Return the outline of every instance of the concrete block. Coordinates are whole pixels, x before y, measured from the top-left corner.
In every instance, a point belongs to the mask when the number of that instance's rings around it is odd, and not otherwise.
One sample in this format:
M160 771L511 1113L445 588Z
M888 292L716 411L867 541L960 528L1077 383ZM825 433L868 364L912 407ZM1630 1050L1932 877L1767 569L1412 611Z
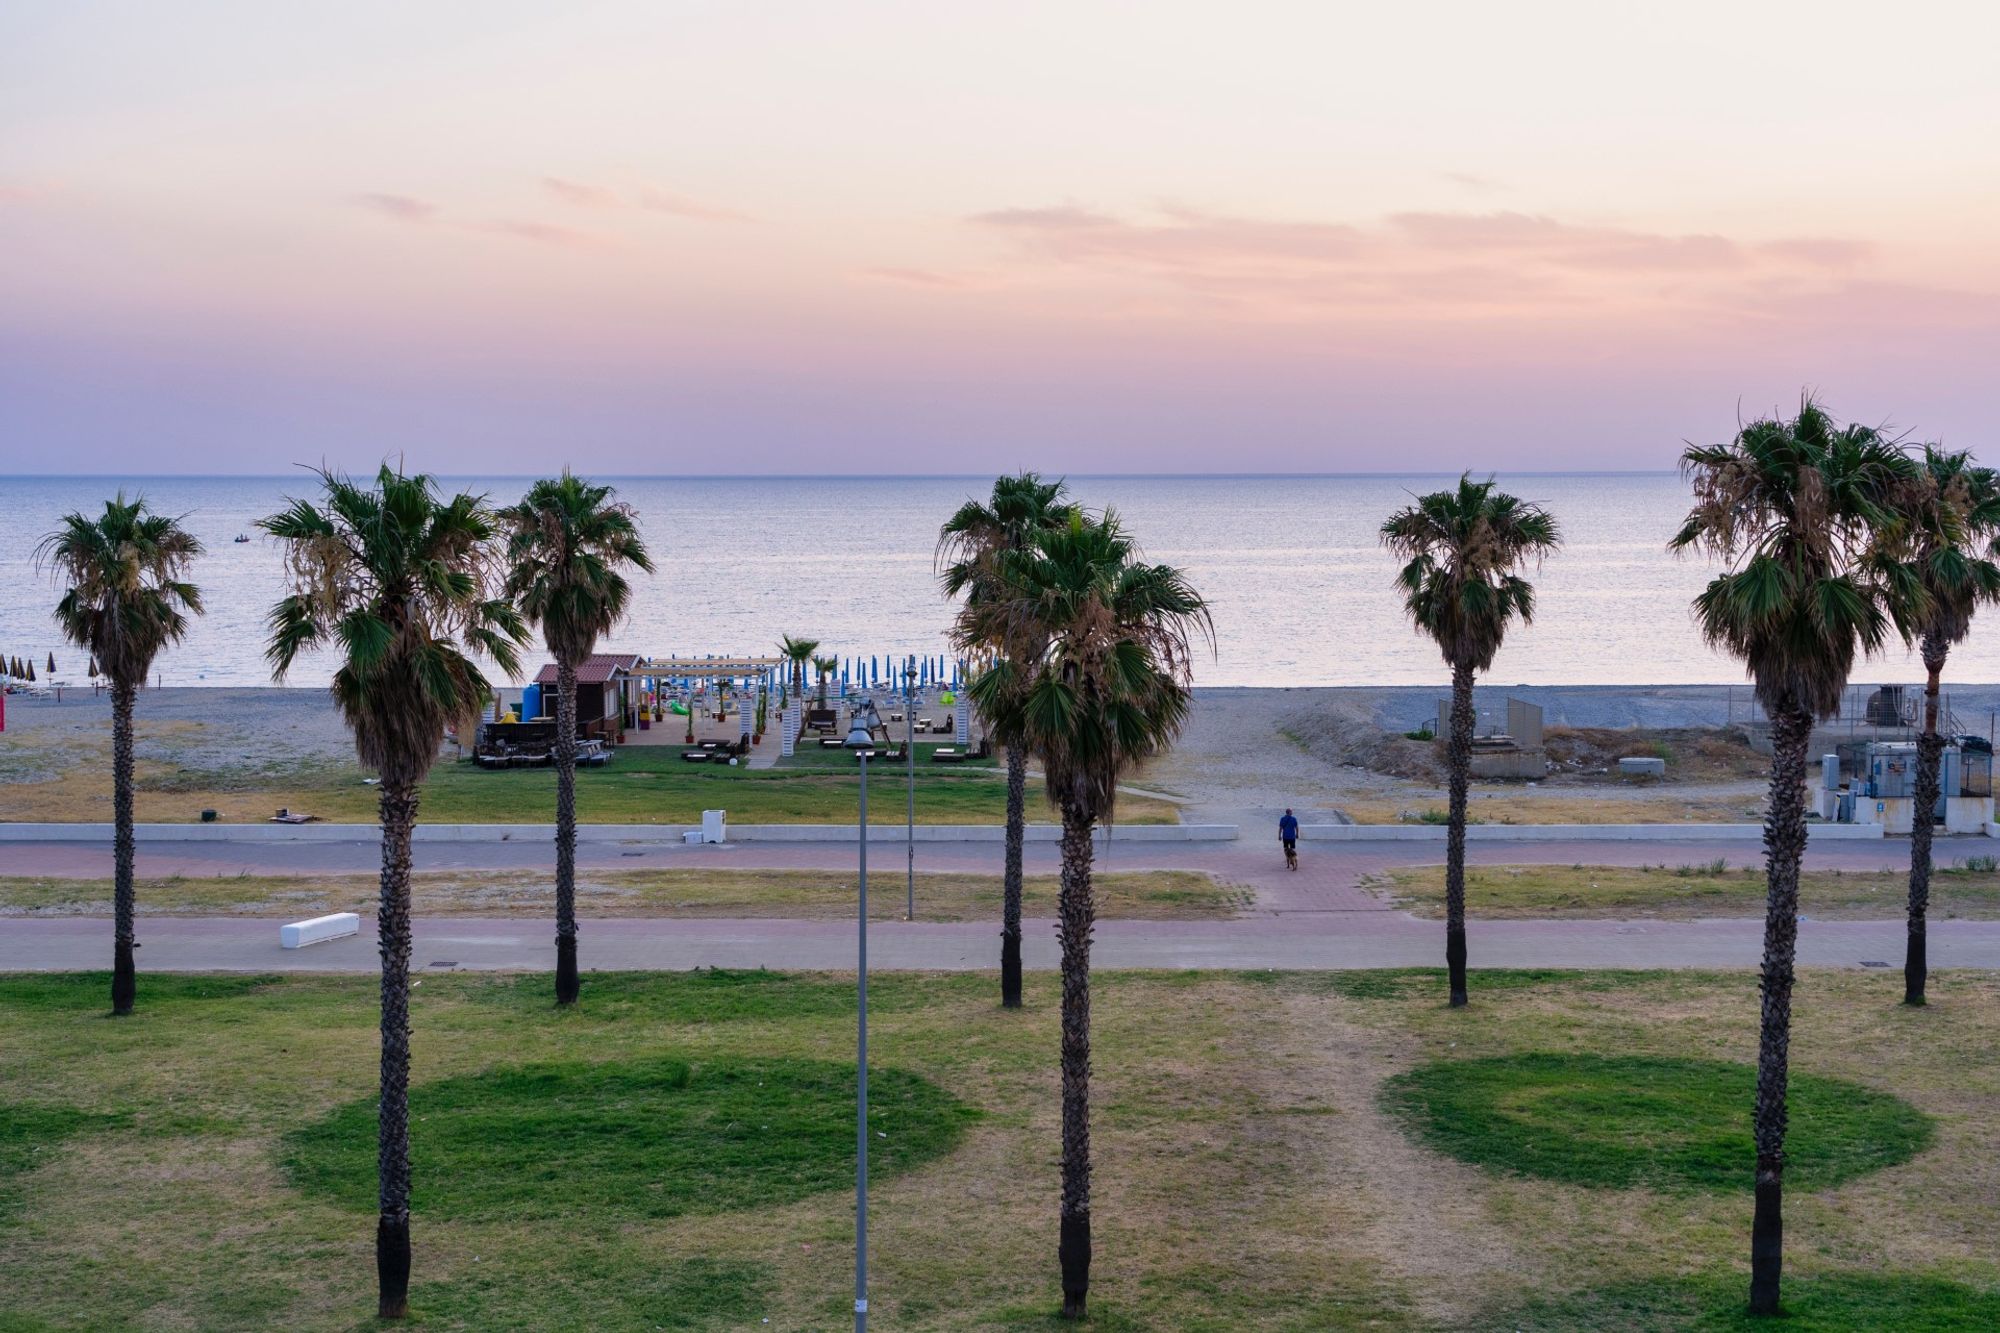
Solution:
M1664 778L1666 771L1666 762L1663 758L1634 756L1618 758L1617 763L1618 770L1621 777L1641 777Z
M281 925L281 948L294 949L316 943L358 934L360 917L354 912L331 914L299 922Z

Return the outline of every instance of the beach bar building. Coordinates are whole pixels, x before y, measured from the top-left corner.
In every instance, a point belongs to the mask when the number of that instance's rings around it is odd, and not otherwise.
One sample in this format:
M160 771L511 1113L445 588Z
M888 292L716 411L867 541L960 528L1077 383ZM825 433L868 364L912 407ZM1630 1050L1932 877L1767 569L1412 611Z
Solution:
M592 653L577 669L577 737L614 742L620 738L628 711L627 693L641 659L637 654ZM558 668L553 662L542 666L524 695L522 722L553 721Z

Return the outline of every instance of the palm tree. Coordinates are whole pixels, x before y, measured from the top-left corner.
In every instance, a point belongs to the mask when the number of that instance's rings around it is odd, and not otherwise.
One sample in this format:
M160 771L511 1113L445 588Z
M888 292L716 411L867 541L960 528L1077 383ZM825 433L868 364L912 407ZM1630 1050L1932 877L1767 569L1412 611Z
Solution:
M95 519L73 512L37 546L36 559L65 590L53 615L66 638L95 657L110 680L112 698L114 826L114 957L112 1005L115 1016L131 1013L136 995L134 924L134 703L156 654L185 635L189 615L202 613L201 591L185 578L202 545L173 518L150 512L142 496L127 501L122 491Z
M791 697L797 698L803 695L805 687L805 669L816 653L820 645L818 640L799 638L787 635L781 637L779 652L790 664Z
M1062 821L1059 927L1062 981L1061 1035L1062 1143L1059 1255L1065 1318L1084 1317L1091 1257L1089 1105L1090 1049L1090 952L1094 921L1092 829L1113 814L1117 786L1125 771L1166 749L1184 726L1191 703L1189 636L1214 638L1206 604L1178 568L1142 563L1114 513L1094 522L1074 511L1060 528L1035 533L1028 546L1000 553L990 596L968 608L961 632L978 641L1044 645L1034 662L1003 657L977 677L970 689L982 712L1031 749L1043 765L1049 797Z
M577 707L577 669L626 614L632 589L621 571L626 565L650 573L654 567L639 535L633 508L613 500L614 489L582 480L565 470L560 478L537 481L521 501L495 515L507 534L508 569L505 590L529 625L539 625L557 666L557 742L555 752L557 791L556 872L557 963L556 996L558 1005L574 1004L579 992L575 895Z
M823 711L826 707L829 675L837 671L839 664L838 658L830 655L822 656L816 655L811 658L811 663L817 674L817 707Z
M1490 667L1512 622L1531 623L1534 609L1534 586L1517 572L1557 551L1561 539L1556 521L1542 508L1497 489L1493 480L1474 483L1467 472L1454 490L1432 492L1391 516L1381 527L1381 540L1404 564L1397 577L1407 613L1418 631L1436 642L1453 675L1447 748L1449 807L1446 879L1447 945L1450 1003L1455 1008L1467 1004L1464 866L1471 750L1475 721L1473 690L1475 673Z
M1918 739L1907 912L1905 1004L1923 1006L1927 976L1926 921L1932 865L1933 817L1939 798L1939 773L1944 742L1939 730L1941 674L1951 647L1967 638L1977 605L2000 600L2000 566L1992 559L1995 536L2000 533L2000 473L1975 465L1968 453L1926 445L1919 461L1918 476L1900 506L1890 536L1888 558L1907 562L1907 576L1921 588L1926 611L1912 623L1926 670L1924 727Z
M1773 755L1766 824L1767 902L1761 982L1761 1022L1754 1124L1756 1159L1750 1310L1757 1315L1778 1314L1782 1251L1782 1200L1791 1004L1796 946L1800 862L1806 841L1805 790L1807 756L1815 721L1835 714L1858 651L1879 650L1892 627L1904 628L1928 613L1904 566L1870 564L1868 556L1895 519L1893 506L1917 475L1908 456L1870 427L1839 425L1808 396L1794 420L1760 419L1743 426L1730 444L1687 447L1681 468L1692 484L1694 505L1669 546L1676 552L1699 548L1727 565L1694 600L1695 619L1708 642L1742 659L1771 725Z
M466 650L483 653L510 676L519 670L515 649L529 637L520 612L500 594L502 550L483 498L463 493L443 500L429 475L407 475L384 464L371 490L322 468L323 504L298 499L258 524L283 544L290 593L270 612L267 657L281 682L301 652L335 643L342 658L332 680L332 696L353 733L359 761L378 772L382 852L378 921L381 985L377 1253L380 1318L405 1317L410 1266L409 1041L411 843L422 780L435 762L448 725L473 726L491 690Z
M1073 506L1066 501L1063 481L1045 482L1032 471L995 479L989 503L968 500L941 527L937 551L943 589L947 598L964 594L969 608L999 594L996 564L1002 551L1021 551L1035 534L1066 525ZM1005 734L991 715L986 716L987 728L1006 746L1007 798L1003 883L1001 978L1003 1008L1019 1008L1022 1003L1021 922L1027 747L1020 737ZM1031 664L1039 658L1044 645L1036 639L1010 645L967 636L968 616L961 615L954 641L957 647ZM1012 678L1018 683L1023 673L1015 672Z

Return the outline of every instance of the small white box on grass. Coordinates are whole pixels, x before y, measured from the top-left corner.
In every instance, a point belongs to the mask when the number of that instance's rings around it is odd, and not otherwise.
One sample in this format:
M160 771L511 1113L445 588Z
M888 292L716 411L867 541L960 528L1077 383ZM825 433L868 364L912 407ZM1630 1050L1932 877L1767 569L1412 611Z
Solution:
M315 943L357 934L359 929L359 916L354 912L332 914L281 926L281 946L287 950Z

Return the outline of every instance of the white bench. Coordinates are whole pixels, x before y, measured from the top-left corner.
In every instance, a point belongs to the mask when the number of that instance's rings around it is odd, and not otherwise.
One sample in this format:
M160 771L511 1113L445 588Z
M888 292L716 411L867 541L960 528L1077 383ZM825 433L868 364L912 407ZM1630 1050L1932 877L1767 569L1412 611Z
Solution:
M346 911L281 926L281 947L290 949L356 934L359 930L359 915Z

